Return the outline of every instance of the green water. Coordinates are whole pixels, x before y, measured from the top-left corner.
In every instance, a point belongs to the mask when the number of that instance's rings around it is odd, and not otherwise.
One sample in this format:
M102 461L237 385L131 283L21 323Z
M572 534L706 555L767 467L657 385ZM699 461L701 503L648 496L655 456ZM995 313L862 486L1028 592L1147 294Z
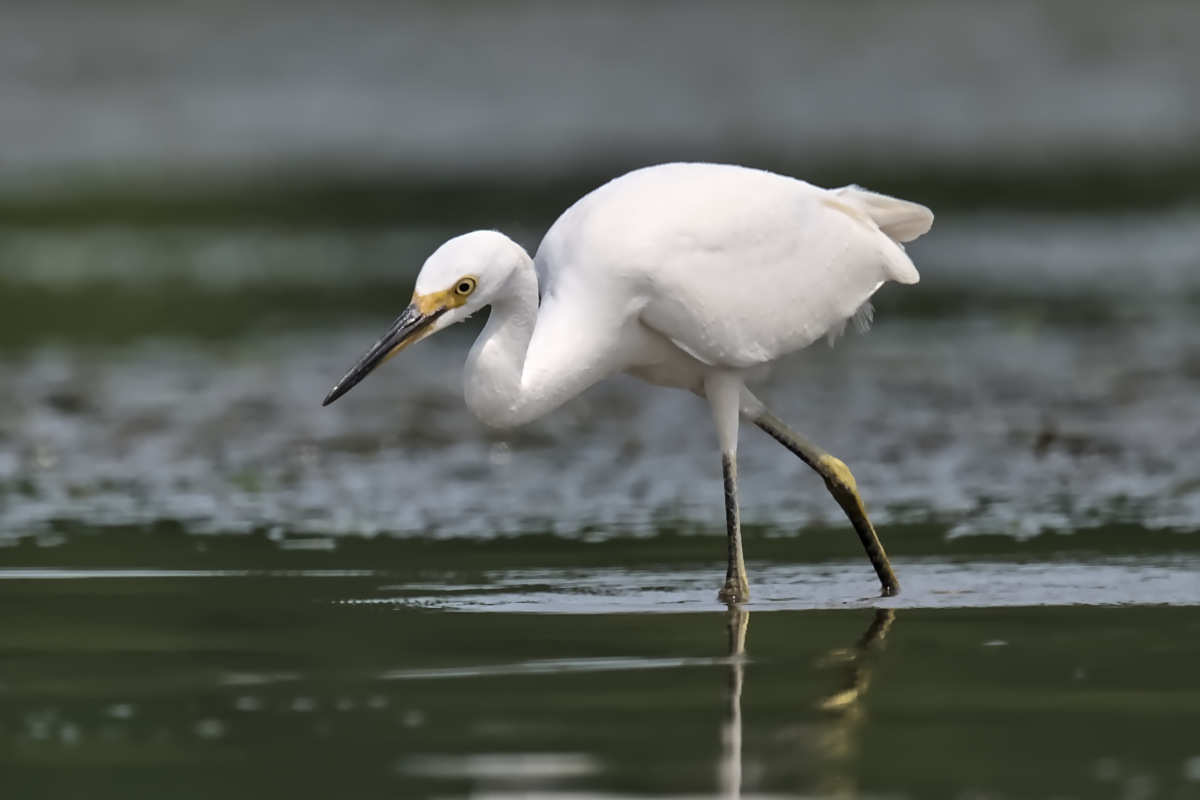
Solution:
M1197 3L704 3L682 4L141 2L4 3L0 44L0 800L59 798L558 798L715 797L1200 800L1200 156L1195 97ZM410 348L329 409L320 400L408 302L419 266L442 240L475 228L499 228L532 250L557 215L585 192L635 165L677 159L731 159L833 186L855 183L931 206L934 229L908 246L922 281L880 289L872 332L813 347L778 369L757 393L786 421L849 464L904 589L883 600L855 537L819 478L757 430L739 440L739 478L752 602L734 611L715 602L725 567L721 469L708 408L697 398L616 377L518 431L490 431L465 411L459 378L477 319Z
M1195 210L1079 213L940 211L934 233L911 246L923 283L879 292L874 331L807 351L762 390L778 413L850 464L904 588L884 601L855 539L817 477L767 438L747 430L738 451L752 602L735 617L714 600L724 571L720 465L707 409L694 397L615 379L520 431L489 431L464 410L459 376L472 331L466 326L414 347L328 409L319 400L407 302L415 269L441 238L499 213L492 193L443 219L444 206L386 193L376 202L309 218L321 197L210 216L184 203L156 217L140 206L29 207L0 232L0 797L228 798L619 797L1200 798L1200 431L1194 422L1200 370ZM516 234L533 245L553 202L524 198Z
M746 606L743 654L729 628L738 620L713 602L721 574L719 538L705 536L588 544L550 539L460 545L387 539L349 541L331 550L286 546L265 536L200 537L164 530L75 531L66 544L48 548L29 542L7 549L0 582L0 782L5 797L215 797L666 796L1143 797L1200 797L1200 619L1195 572L1159 605L1137 604L1153 565L1191 564L1194 538L1140 534L1150 557L1136 563L1122 546L1136 530L1034 540L1024 545L987 537L949 544L933 531L897 536L897 569L913 597L948 598L944 607L904 607L901 599L877 601L866 564L818 541L749 538L753 591L770 596L773 570L838 569L855 590L841 608L792 610L764 599ZM1021 607L963 607L994 602L989 588L957 579L982 561L1000 564L1025 587ZM691 575L692 586L651 613L621 613L620 596L647 592L671 573ZM1101 593L1071 583L1071 562L1122 567ZM534 604L513 613L485 600L512 591L512 574L535 567L538 573L520 594ZM921 567L932 559L953 567L943 581L924 587ZM580 576L588 567L606 576L597 589ZM825 591L802 581L791 590L798 597Z

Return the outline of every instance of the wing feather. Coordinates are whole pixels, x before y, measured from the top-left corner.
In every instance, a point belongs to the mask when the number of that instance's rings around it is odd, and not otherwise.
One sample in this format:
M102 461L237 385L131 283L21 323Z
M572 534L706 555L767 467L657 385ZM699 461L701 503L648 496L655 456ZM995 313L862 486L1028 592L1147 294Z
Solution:
M772 361L840 330L863 309L883 282L916 283L919 275L900 242L927 230L932 216L921 206L852 187L830 191L780 175L737 167L703 164L672 164L636 171L607 184L573 206L551 229L538 253L539 271L550 286L574 287L595 303L608 298L615 314L636 314L644 324L672 340L681 349L708 365L746 368Z

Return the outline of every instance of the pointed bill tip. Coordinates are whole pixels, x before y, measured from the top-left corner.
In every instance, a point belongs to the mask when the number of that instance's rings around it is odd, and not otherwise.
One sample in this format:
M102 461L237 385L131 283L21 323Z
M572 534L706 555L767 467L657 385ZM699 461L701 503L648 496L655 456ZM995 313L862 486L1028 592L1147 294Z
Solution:
M371 347L333 388L322 401L322 407L328 406L352 389L383 362L413 342L423 338L432 324L448 309L443 306L426 315L414 302L405 310L376 344Z
M375 356L374 362L366 365L358 364L340 381L331 389L322 402L322 407L328 406L344 395L361 381L377 364L380 359Z

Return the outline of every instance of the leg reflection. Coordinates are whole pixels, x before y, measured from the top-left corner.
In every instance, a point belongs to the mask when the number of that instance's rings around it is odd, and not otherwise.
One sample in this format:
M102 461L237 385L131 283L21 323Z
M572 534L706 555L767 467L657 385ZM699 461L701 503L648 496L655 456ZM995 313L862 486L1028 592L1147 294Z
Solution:
M745 642L749 613L745 608L732 603L729 607L727 622L729 675L726 698L726 714L722 729L722 756L718 766L718 784L720 796L724 798L740 798L742 777L742 732L741 699L744 676L745 656Z
M870 625L853 648L840 648L830 653L819 663L839 668L837 689L817 702L817 709L825 714L825 720L809 728L804 738L807 761L814 757L819 765L816 794L835 796L853 796L856 790L851 770L856 734L863 719L862 700L870 684L870 656L881 648L895 619L893 609L877 609ZM742 725L741 702L746 661L745 648L749 611L731 603L727 616L728 650L728 681L726 695L726 712L721 731L722 750L718 770L719 797L740 799L742 787Z
M840 664L842 668L841 688L817 704L821 710L843 714L861 714L860 702L863 694L869 686L870 676L865 657L875 648L881 647L895 618L895 611L891 609L877 609L871 625L852 650L844 649L835 650L826 657L824 663Z
M856 734L864 718L862 700L870 685L870 655L882 647L895 618L895 611L891 609L877 609L871 624L854 648L834 650L821 663L838 667L841 675L838 689L817 703L817 708L829 715L829 720L815 740L817 754L825 766L818 788L819 793L831 796L852 796L856 794L856 785L850 768L855 751Z

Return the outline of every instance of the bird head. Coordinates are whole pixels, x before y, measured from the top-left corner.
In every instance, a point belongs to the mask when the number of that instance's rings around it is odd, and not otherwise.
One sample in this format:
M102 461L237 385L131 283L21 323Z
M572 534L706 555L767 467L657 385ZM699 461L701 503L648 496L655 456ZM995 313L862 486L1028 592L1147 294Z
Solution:
M524 250L509 238L495 231L476 231L448 240L426 260L418 276L411 302L385 333L357 362L328 394L322 405L328 405L350 390L382 363L412 344L465 319L490 304L503 289L508 279L529 258Z

